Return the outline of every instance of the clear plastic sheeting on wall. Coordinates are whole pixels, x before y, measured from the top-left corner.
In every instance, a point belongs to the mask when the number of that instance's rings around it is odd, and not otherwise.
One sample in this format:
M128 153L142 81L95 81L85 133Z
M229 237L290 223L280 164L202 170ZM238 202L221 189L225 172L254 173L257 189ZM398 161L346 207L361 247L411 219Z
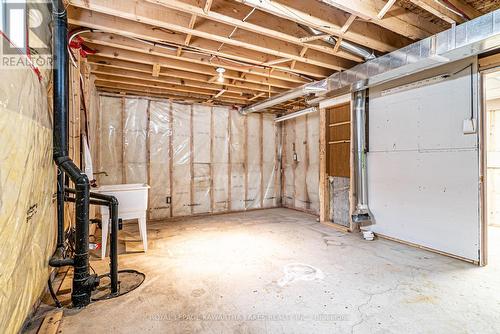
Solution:
M172 215L170 202L171 194L171 183L170 176L172 168L171 162L172 150L171 152L172 142L172 104L168 101L149 101L149 130L148 134L149 164L149 172L148 183L151 187L149 191L149 207L150 219L158 219L167 218Z
M103 173L98 176L98 183L102 185L117 184L125 183L123 176L124 175L123 166L123 112L124 98L101 97L100 102L100 131L98 139L100 148L99 153L99 170Z
M123 183L147 183L147 155L146 142L148 122L148 116L147 111L149 101L141 99L132 99L126 98L124 103L123 124L123 154L124 168Z
M100 175L100 184L146 182L151 186L149 197L149 219L157 219L270 207L279 205L280 185L277 151L279 138L273 115L255 114L243 117L235 110L228 107L197 104L172 103L167 100L101 95L101 134L100 143L101 169L107 171L108 176Z
M48 260L54 251L56 232L55 203L53 197L56 182L55 178L56 170L52 160L52 131L51 116L47 99L47 87L30 68L21 68L2 70L0 85L0 134L1 138L0 153L0 262L1 266L0 283L0 327L3 333L17 333L37 300L46 287L49 274Z
M300 210L316 214L319 214L319 114L309 114L283 122L283 172L284 176L283 185L283 206Z

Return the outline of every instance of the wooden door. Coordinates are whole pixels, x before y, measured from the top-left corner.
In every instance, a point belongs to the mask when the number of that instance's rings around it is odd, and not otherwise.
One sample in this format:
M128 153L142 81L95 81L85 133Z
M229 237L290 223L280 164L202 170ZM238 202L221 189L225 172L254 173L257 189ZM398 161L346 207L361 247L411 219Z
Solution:
M327 172L328 176L343 177L350 178L350 138L351 134L350 115L350 103L344 104L332 107L326 110L326 128L327 160Z

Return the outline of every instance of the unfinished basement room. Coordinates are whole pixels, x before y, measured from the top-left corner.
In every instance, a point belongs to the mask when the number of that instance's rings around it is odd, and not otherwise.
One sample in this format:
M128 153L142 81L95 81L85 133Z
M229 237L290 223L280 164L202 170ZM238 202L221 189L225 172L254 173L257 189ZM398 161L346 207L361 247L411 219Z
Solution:
M304 333L384 333L479 334L500 333L500 0L0 0L0 334L193 333Z

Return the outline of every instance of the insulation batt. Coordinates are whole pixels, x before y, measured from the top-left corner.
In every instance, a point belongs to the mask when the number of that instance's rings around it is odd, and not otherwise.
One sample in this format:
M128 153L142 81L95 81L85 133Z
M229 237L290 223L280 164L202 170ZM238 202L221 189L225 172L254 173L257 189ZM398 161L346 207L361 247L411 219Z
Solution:
M242 116L230 107L179 103L159 99L130 97L120 97L101 95L100 100L100 122L99 170L108 172L108 176L100 174L98 184L146 183L151 186L149 197L149 219L163 219L190 215L273 207L278 206L280 197L279 162L277 157L278 131L273 115L257 114Z

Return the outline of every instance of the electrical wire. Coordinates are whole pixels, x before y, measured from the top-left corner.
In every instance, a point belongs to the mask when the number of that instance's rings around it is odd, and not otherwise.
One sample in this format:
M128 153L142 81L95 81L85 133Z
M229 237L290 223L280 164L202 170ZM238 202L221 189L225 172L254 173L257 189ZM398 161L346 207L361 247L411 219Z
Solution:
M236 64L240 67L249 68L255 68L268 69L272 67L263 65L265 62L258 64L253 64L241 61L236 60L226 57L218 55L214 55L212 51L201 48L196 48L179 44L167 42L154 42L143 39L130 36L124 36L131 39L142 42L149 45L166 49L172 51L176 50L180 47L185 52L210 56L210 63L214 58L222 62L227 62L231 63ZM279 68L280 70L312 82L314 79L299 73L294 72L290 70L283 68Z
M48 286L50 294L57 308L62 308L62 305L58 299L56 294L55 293L53 289L52 283L50 278L49 276L48 282Z
M471 107L470 120L473 120L474 118L474 72L473 63L470 63L470 64L459 70L451 74L451 76L454 76L467 69L471 70L470 71L470 92L471 100L470 98L471 103Z

